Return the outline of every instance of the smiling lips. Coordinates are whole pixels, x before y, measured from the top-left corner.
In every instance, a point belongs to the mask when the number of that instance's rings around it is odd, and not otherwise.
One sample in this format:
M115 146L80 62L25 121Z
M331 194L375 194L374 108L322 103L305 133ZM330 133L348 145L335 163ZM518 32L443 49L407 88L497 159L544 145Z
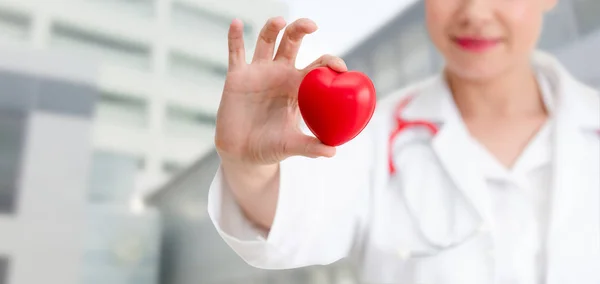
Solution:
M494 47L501 42L500 40L494 39L486 39L466 37L458 37L454 38L454 42L463 49L471 52L475 52L479 53L484 52Z

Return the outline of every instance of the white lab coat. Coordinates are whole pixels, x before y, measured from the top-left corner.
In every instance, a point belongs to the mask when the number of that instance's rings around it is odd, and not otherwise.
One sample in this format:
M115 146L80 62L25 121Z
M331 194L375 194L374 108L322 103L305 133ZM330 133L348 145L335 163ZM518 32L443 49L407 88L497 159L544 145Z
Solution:
M266 269L284 269L327 264L349 257L357 262L363 283L485 284L494 282L494 231L488 194L474 158L469 155L468 143L460 143L466 133L441 75L400 91L378 104L377 111L369 125L356 139L338 148L336 157L329 159L290 158L282 162L280 192L275 220L269 235L265 238L246 221L231 197L218 170L209 192L209 213L218 232L233 250L250 265ZM596 91L578 82L550 55L536 52L532 61L537 70L550 82L555 102L554 171L548 229L546 258L547 284L599 284L600 279L600 96ZM388 138L394 127L395 104L407 95L415 96L401 115L407 119L419 119L439 123L441 128L435 138L420 130L406 131L394 144L394 159L398 174L390 176L388 168Z

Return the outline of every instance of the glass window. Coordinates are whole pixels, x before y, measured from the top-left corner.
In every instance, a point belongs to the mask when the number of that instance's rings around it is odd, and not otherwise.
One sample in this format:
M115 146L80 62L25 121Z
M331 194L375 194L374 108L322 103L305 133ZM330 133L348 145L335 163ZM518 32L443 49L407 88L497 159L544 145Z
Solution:
M90 85L79 84L67 81L47 79L40 79L38 83L39 91L36 103L37 108L44 111L57 113L63 115L73 115L88 118L93 114L94 106L97 96L96 88Z
M129 202L129 199L134 190L135 183L135 179L140 163L140 158L130 155L105 151L98 151L93 154L89 192L88 197L90 202Z
M356 277L350 268L346 267L340 267L336 269L336 283L339 284L353 284L357 283L356 278Z
M159 240L160 236L158 216L151 210L146 211L142 214L134 214L127 208L96 206L86 206L86 229L82 253L81 273L82 281L78 283L93 284L115 284L119 283L138 284L158 284L154 277L158 276L158 258L160 251Z
M18 194L19 175L21 164L22 147L25 143L26 123L26 112L13 110L0 109L0 213L15 213Z
M138 158L137 159L137 168L139 172L141 172L145 170L146 168L146 160L144 158L140 157Z
M419 80L433 72L432 68L431 55L429 48L426 45L422 48L418 48L413 51L410 56L406 57L402 66L402 72L405 77L408 81L412 81Z
M8 258L0 256L0 284L8 284L9 262Z
M173 53L170 57L169 72L173 77L194 82L200 84L223 84L227 71L227 67L196 58L195 57L180 53Z
M214 116L206 114L200 111L180 106L168 106L166 112L166 131L172 133L188 135L202 134L206 131L212 129L216 123L216 119Z
M23 14L15 13L10 11L0 10L0 37L10 39L22 40L26 40L29 35L31 24L31 19Z
M579 34L586 35L592 32L600 29L600 17L598 16L600 12L600 1L596 0L575 0L566 2L572 2L579 30ZM566 1L558 1L560 2L564 2Z
M163 164L163 170L166 174L170 175L174 175L178 173L185 168L183 164L176 162L172 161L168 161Z
M424 27L421 23L413 24L403 31L400 41L401 63L400 62L402 76L405 77L407 82L410 82L421 79L425 76L433 72L432 68L433 60L429 44L429 41L427 33Z
M309 271L310 275L310 281L307 281L307 283L320 284L324 284L335 283L332 278L333 278L330 272L331 272L331 268L321 267L314 267Z
M255 31L253 26L252 26L250 22L246 21L244 21L244 28L245 38L245 42L254 42L256 36L258 36L257 31Z
M229 26L233 18L228 15L220 15L197 6L175 0L172 5L171 16L172 28L186 32L208 31L212 33L226 35L228 32ZM254 33L253 26L248 23L248 21L244 21L244 28L246 36Z
M75 52L91 58L98 58L108 63L119 65L132 68L145 70L150 68L151 62L150 48L133 42L128 42L107 36L82 30L74 27L58 24L53 27L50 43L51 48L57 49L69 52Z
M591 80L590 85L597 90L600 90L600 78L595 78Z
M0 71L0 109L7 109L28 111L33 107L36 95L40 92L37 89L39 81L33 77L26 76L19 74L6 71Z
M430 44L431 55L432 69L435 73L436 72L443 68L445 64L445 60L441 54L436 48L433 44Z
M148 102L143 99L118 94L108 93L102 93L96 107L96 119L102 123L139 128L147 126L148 114Z
M367 58L361 57L358 57L347 60L347 64L349 69L359 71L368 74L370 69L367 60Z
M394 59L397 55L397 51L395 46L388 43L382 43L382 45L375 51L373 60L374 66L373 71L375 75L374 78L374 83L379 94L381 95L386 93L397 87L397 86L403 82L399 72L399 66L396 64Z
M538 45L542 49L549 50L558 48L576 39L577 37L577 33L572 12L572 1L558 1L557 6L551 11L545 15L543 30Z
M131 15L138 15L146 17L151 17L155 15L154 10L155 0L86 0L86 1L103 7L109 10L119 12L125 13Z

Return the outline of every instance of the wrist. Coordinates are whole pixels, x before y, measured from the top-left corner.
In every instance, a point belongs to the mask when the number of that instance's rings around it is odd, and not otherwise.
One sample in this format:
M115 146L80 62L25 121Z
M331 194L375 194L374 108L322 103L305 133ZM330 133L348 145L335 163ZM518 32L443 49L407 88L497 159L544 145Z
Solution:
M273 164L257 164L245 163L241 161L237 160L231 160L221 158L221 165L223 170L236 175L237 176L251 176L259 179L272 176L278 171L279 167L279 163Z

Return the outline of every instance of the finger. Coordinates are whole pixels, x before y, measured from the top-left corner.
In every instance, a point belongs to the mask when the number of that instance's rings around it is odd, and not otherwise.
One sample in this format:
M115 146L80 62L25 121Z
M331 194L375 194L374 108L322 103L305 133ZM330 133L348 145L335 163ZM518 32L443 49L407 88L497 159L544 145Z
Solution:
M272 60L278 35L280 31L284 28L286 24L285 20L281 17L276 17L268 20L264 27L262 29L259 35L254 55L253 62L260 60Z
M340 72L344 72L348 71L347 65L346 64L343 59L340 58L332 55L324 55L303 69L303 73L307 73L316 68L320 67L327 66L334 70L335 71Z
M231 22L228 37L229 59L229 67L234 68L244 63L245 63L245 51L243 35L243 25L242 20L236 19Z
M315 23L311 20L307 19L299 19L287 27L285 32L282 38L275 60L280 60L285 61L291 63L295 63L296 57L301 45L302 40L306 34L310 34L316 31L317 27Z
M308 135L301 134L301 137L292 141L290 141L286 148L288 155L297 156L303 156L312 158L323 157L333 157L336 152L336 148L324 144L316 138Z

